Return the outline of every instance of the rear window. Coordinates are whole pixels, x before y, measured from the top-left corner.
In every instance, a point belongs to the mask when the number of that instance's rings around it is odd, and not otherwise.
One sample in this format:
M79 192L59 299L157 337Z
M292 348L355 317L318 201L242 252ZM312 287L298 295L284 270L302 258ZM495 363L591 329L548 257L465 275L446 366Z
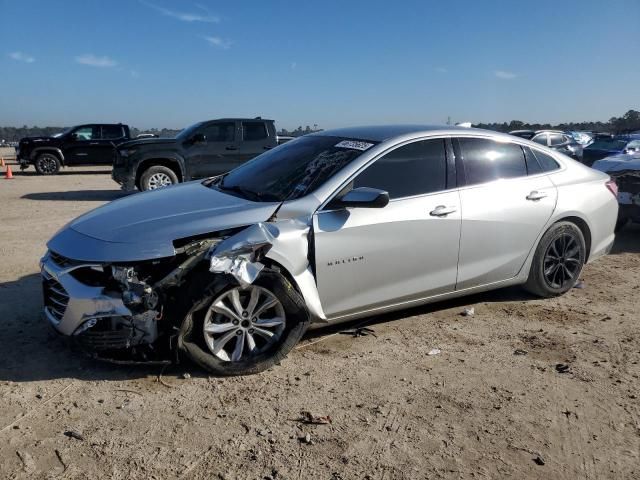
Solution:
M543 172L547 172L559 169L561 167L554 158L549 155L538 150L532 150Z
M504 179L527 176L527 170L523 150L518 144L499 142L487 139L475 138L460 138L459 140L462 150L464 168L467 185L479 184L499 179Z
M243 122L242 126L243 130L243 141L254 141L261 140L267 138L267 130L265 124L262 122Z

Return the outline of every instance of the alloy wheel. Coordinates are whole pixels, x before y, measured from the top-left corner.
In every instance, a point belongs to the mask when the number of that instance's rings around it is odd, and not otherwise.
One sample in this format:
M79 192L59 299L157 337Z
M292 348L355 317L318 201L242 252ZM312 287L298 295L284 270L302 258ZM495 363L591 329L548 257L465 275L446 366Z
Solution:
M148 184L149 190L157 189L163 187L169 186L173 184L172 179L167 174L160 172L152 174L149 178Z
M55 173L57 169L57 160L53 156L49 155L42 155L38 160L39 168L43 173L48 174Z
M565 287L570 283L575 283L582 267L583 260L580 246L576 238L572 234L564 233L554 239L549 245L544 256L543 267L543 272L545 280L551 288L560 289Z
M236 287L223 293L213 301L206 314L203 325L203 330L205 341L211 353L221 360L231 362L238 362L264 352L279 342L286 325L286 320L283 305L269 290L255 285L251 285L245 288Z

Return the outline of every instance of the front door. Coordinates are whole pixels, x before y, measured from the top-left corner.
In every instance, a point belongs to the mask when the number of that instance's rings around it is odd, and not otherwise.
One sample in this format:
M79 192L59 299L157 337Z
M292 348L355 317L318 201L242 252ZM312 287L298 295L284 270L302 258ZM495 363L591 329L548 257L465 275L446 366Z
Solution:
M417 141L397 148L376 160L354 179L353 187L370 187L388 191L391 201L384 209L352 208L318 211L313 218L317 283L323 310L328 317L336 318L354 311L366 310L451 291L455 288L461 219L459 199L457 189L447 189L454 184L453 173L447 165L444 139Z
M76 165L96 163L96 155L99 155L101 134L99 126L94 125L80 127L73 131L66 139L64 147L65 161L65 165Z
M459 138L463 168L466 186L459 189L462 212L462 224L457 286L458 290L479 285L489 284L515 277L520 271L528 255L553 212L557 197L557 191L550 179L537 168L528 167L521 147L513 143L496 141L484 138Z
M204 125L195 133L204 135L206 141L192 144L186 147L187 161L190 167L191 175L194 178L201 178L213 176L227 172L234 168L238 163L238 138L236 121L227 121L225 122L214 122Z

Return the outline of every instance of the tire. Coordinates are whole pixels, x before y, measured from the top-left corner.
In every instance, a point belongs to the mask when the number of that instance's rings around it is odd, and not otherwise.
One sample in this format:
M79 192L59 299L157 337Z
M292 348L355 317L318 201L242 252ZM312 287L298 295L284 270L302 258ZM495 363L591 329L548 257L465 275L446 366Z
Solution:
M586 244L582 232L574 223L563 221L553 224L542 237L536 249L527 281L524 287L528 291L535 295L546 298L562 295L572 288L578 280L583 267L586 256Z
M185 317L178 336L178 351L187 355L195 364L216 375L223 376L246 375L254 374L264 371L281 362L303 336L309 324L309 314L303 299L286 278L274 270L265 269L255 281L245 290L232 280L223 282L207 290L189 311ZM275 340L271 341L263 340L260 334L256 333L251 334L252 326L262 325L244 320L249 325L237 324L229 330L230 322L214 323L214 316L221 316L210 308L221 300L228 305L226 299L236 291L246 298L239 297L242 308L250 309L250 294L259 289L263 298L268 299L270 293L277 300L282 308L285 321ZM213 346L220 344L227 334L229 339L220 352L214 354ZM228 329L214 334L205 332L205 327L222 327ZM272 309L266 309L262 314L273 315L270 311L276 313L271 320L278 318L278 305ZM242 357L236 359L232 358L241 342L243 346ZM254 354L249 351L249 335L254 339ZM261 322L270 322L268 318L257 320ZM258 300L256 311L261 309ZM273 331L281 326L274 326Z
M150 167L143 172L140 178L140 190L143 191L153 190L159 188L172 185L179 183L176 173L168 167L160 165Z
M52 153L42 153L37 156L35 162L35 168L38 174L43 175L54 175L58 173L60 169L61 165L60 159L56 155Z

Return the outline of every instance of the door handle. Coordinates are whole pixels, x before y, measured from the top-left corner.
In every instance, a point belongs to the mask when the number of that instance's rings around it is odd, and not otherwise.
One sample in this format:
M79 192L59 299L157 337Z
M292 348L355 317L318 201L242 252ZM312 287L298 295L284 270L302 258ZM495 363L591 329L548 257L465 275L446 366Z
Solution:
M537 201L547 197L548 195L547 193L533 190L535 191L530 192L526 197L527 200L533 201Z
M457 208L453 206L448 206L440 205L430 212L431 217L432 216L439 217L444 217L448 215L457 211Z
M99 143L97 142L93 142L88 145L99 145Z
M238 150L238 147L234 146L228 146L224 149L231 151Z

